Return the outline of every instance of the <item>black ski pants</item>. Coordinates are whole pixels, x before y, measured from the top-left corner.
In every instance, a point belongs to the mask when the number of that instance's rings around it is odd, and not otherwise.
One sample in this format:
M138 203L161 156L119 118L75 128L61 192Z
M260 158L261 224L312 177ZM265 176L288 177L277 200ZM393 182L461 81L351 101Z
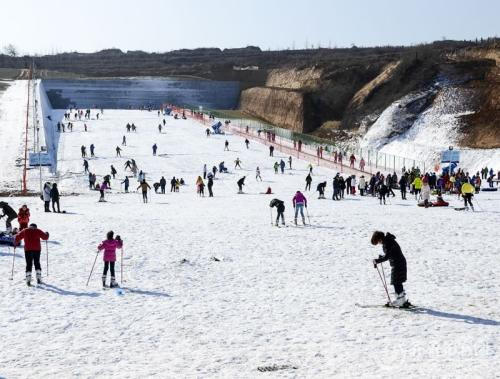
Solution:
M111 277L115 278L115 263L114 261L108 262L110 261L105 261L104 264L103 276L106 276L109 268L111 275Z
M469 204L472 208L473 206L473 205L471 201L472 197L472 195L471 193L467 193L463 195L464 201L464 206L467 207L468 205Z
M280 217L281 217L282 223L283 224L285 224L284 215L284 210L279 210L278 208L277 213L276 224L280 223L279 222Z
M208 185L210 186L207 186L209 193L209 197L213 197L213 195L212 186Z
M57 213L60 213L60 210L59 199L53 199L52 202L52 206L53 212L56 212L55 207L56 204L57 206Z
M147 191L143 191L142 194L144 204L145 203L147 203L148 202Z
M33 264L34 264L36 272L37 271L41 271L40 258L41 251L25 251L26 269L26 273L31 273Z
M404 200L406 200L406 189L405 187L401 187L401 198Z
M306 192L308 190L310 190L311 186L311 182L306 182L306 186L305 188Z
M395 283L393 284L395 292L395 293L399 295L400 294L404 291L403 284L401 283Z

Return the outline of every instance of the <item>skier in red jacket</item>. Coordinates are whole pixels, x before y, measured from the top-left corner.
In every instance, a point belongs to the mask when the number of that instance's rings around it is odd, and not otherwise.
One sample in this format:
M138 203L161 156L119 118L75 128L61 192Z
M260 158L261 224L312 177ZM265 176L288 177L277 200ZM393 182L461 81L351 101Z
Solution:
M32 223L28 228L23 230L16 235L15 240L15 246L17 246L20 241L24 239L24 245L26 264L26 282L28 286L31 286L31 277L33 262L35 267L37 282L38 284L42 284L41 275L41 267L40 263L41 245L40 240L48 240L49 236L48 232L46 233L36 227L38 226Z

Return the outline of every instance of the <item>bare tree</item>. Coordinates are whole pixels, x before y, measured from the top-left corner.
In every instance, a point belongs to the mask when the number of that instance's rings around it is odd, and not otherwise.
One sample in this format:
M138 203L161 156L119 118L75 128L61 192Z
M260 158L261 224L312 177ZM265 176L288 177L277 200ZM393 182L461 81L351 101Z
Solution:
M15 57L18 55L18 51L16 47L12 44L9 44L3 47L3 49L4 53L9 56Z

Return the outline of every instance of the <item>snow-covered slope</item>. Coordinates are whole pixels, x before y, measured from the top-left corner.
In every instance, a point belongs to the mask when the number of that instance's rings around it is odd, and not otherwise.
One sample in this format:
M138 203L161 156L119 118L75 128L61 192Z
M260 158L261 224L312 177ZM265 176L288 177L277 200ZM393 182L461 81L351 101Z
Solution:
M306 191L311 227L272 228L268 203L274 196L286 201L286 222L291 225L293 192L304 187L308 163L297 161L283 174L274 174L273 163L284 156L269 157L266 147L252 142L247 151L242 138L234 136L205 136L203 127L194 121L167 119L166 132L159 134L157 127L161 119L153 112L106 110L100 120L87 121L88 133L83 131L83 122L75 122L74 131L62 134L58 146L58 181L64 195L60 202L66 214L45 214L39 198L7 199L15 208L26 202L31 209L33 222L50 232L50 274L43 288L27 288L23 282L23 256L17 251L14 282L7 281L13 256L6 247L0 247L0 303L1 335L0 376L12 378L36 377L205 378L306 377L310 378L365 377L481 376L493 378L499 372L500 304L500 284L497 277L498 243L496 234L500 211L500 195L477 195L482 213L455 212L452 208L426 209L417 207L415 200L392 199L383 207L372 197L349 196L343 201L317 200L317 193ZM423 307L421 314L380 308L362 309L354 304L382 304L387 300L371 260L382 252L368 243L375 228L396 234L408 261L408 282L405 286L412 302ZM102 256L98 260L89 287L84 286L96 255L96 247L110 229L121 235L124 241L124 295L101 289ZM134 158L151 184L164 175L167 181L173 176L183 177L187 183L178 193L152 194L150 203L144 205L138 193L123 194L120 183L124 177L123 165L128 158ZM80 156L80 146L95 143L97 157L90 160L90 170L99 174L99 183L112 164L119 170L106 203L98 203L98 192L89 191ZM224 160L231 172L217 175L214 198L200 198L195 191L195 181L205 163L210 167ZM327 199L331 194L332 171L315 167L313 187L321 180L328 180ZM271 373L260 373L256 368L277 364L297 367ZM246 174L245 194L237 195L236 181ZM115 157L115 147L121 144L123 134L128 138L120 159ZM134 122L138 127L138 133L125 133L125 123ZM256 182L254 172L259 165L264 182ZM233 169L236 157L241 158L243 169ZM158 143L159 155L152 157L152 143ZM261 195L269 185L276 195ZM53 111L53 120L61 119L61 111ZM45 245L41 263L45 273ZM231 151L223 152L226 138ZM454 196L452 206L461 204Z
M443 85L439 84L427 91L409 94L385 109L374 124L369 129L360 141L360 146L364 149L368 148L378 150L382 153L394 155L424 162L427 168L433 168L440 163L440 153L452 146L456 148L460 138L459 131L459 117L471 113L467 106L471 94L466 89L448 84ZM500 149L464 149L458 148L461 152L461 167L470 172L475 172L486 166L500 169ZM426 101L430 101L430 107L425 107ZM420 107L425 109L420 113Z

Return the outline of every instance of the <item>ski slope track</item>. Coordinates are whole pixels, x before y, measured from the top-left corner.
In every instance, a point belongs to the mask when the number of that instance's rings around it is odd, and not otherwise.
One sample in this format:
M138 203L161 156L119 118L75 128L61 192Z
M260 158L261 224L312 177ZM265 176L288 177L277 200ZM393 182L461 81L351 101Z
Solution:
M13 252L0 245L0 378L67 378L72 377L159 378L305 378L498 377L500 366L500 297L498 227L500 220L500 195L482 193L476 196L478 213L453 211L461 202L453 195L450 208L419 209L414 199L403 201L396 197L383 206L374 198L347 195L343 201L333 202L331 181L336 172L322 167L314 167L313 190L320 181L328 180L326 200L318 200L316 192L306 192L311 226L292 227L292 195L304 188L308 162L296 160L284 174L274 174L273 162L289 157L277 152L270 158L267 147L251 140L248 150L242 137L231 135L205 137L205 128L195 121L167 118L163 134L158 132L159 118L155 112L106 109L98 121L93 110L87 133L83 131L83 121L75 121L73 132L62 133L57 140L57 174L44 170L44 181L57 180L62 193L61 206L67 214L43 213L43 204L38 197L4 199L17 209L26 202L38 227L49 231L50 277L46 277L46 244L41 258L46 286L29 288L24 283L24 259L21 249L16 251L14 281L9 280ZM420 312L354 306L384 304L387 299L371 260L383 252L369 244L371 235L376 228L396 235L408 262L407 293ZM96 247L110 229L124 239L124 293L101 289L102 255L98 259L89 287L85 285L96 255ZM173 176L186 179L179 193L151 194L149 204L143 204L140 193L123 193L124 162L133 157L151 185L165 175L168 183ZM99 183L113 164L119 172L104 203L98 203L99 193L89 190L79 147L95 144L96 157L89 160L91 171L97 173ZM209 168L225 160L229 173L216 175L213 198L197 196L194 184L205 162ZM1 143L10 138L14 146L2 150L2 182L13 180L19 173L11 168L19 140L13 128L0 125ZM271 226L269 201L275 197L285 201L288 229ZM1 102L2 115L21 107L25 99L19 95L19 101ZM245 194L237 194L236 180L246 174ZM124 134L128 138L120 159L114 156ZM126 122L137 124L137 133L125 133ZM255 167L260 166L263 182L255 181ZM52 120L61 120L63 111L53 110ZM237 156L242 160L242 169L233 169ZM152 144L158 144L158 156L152 156ZM270 185L275 195L261 195ZM37 188L36 178L31 176L29 186ZM230 151L224 151L224 140L228 139ZM116 280L121 281L119 261ZM138 188L132 177L131 190Z

